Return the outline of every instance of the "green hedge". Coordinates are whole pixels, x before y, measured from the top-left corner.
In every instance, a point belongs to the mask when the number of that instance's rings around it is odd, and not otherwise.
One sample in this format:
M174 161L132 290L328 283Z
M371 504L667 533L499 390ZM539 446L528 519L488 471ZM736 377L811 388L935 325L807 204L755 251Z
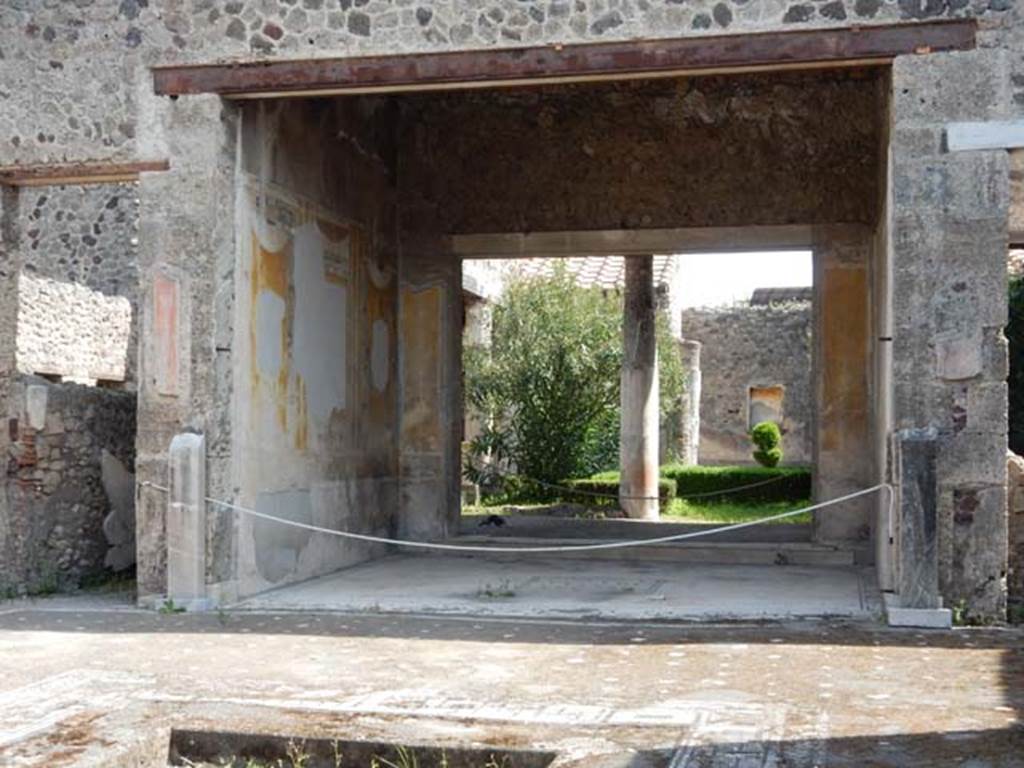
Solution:
M811 498L811 473L809 468L803 467L723 466L700 466L666 465L659 470L663 481L674 483L673 496L684 499L696 495L722 491L778 478L773 482L753 488L709 497L709 500L764 502L789 501L802 501ZM591 483L602 488L618 488L618 472L610 471L595 475L587 480L577 480L570 483Z
M722 491L778 478L773 482L746 490L732 492L711 498L733 501L802 501L811 497L811 473L809 468L801 467L723 466L694 466L668 465L661 468L661 476L674 480L676 484L676 495L681 498L687 498L693 495Z
M619 486L618 473L612 472L605 472L590 478L565 481L566 486L582 492L575 494L566 491L561 494L565 501L584 504L591 506L619 506L618 498ZM662 477L659 481L659 506L664 509L676 497L676 485L673 480ZM591 494L602 494L597 496Z

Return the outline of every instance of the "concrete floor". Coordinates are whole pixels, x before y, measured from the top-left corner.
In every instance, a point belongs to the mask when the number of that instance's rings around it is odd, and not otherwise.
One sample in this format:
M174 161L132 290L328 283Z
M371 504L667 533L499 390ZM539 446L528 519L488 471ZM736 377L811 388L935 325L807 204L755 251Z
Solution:
M787 619L817 617L877 618L882 610L871 569L840 567L689 564L592 560L576 561L534 556L511 560L480 557L393 555L303 583L268 592L245 601L236 608L265 611L365 611L517 617L593 617L618 620L712 620Z
M405 743L549 749L559 754L552 768L748 768L999 766L1024 766L1024 632L997 628L929 633L891 630L877 624L846 621L711 625L380 615L239 613L162 615L103 600L64 599L0 604L0 764L6 768L84 766L111 768L164 766L171 728L269 733L305 738L356 739Z

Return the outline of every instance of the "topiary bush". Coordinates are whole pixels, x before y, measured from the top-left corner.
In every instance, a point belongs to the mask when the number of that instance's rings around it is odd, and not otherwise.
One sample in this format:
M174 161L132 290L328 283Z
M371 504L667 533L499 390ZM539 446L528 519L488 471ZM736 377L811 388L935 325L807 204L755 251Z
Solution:
M777 423L771 421L757 423L751 431L751 438L755 448L753 458L761 465L765 467L776 467L784 456L781 445L782 435Z

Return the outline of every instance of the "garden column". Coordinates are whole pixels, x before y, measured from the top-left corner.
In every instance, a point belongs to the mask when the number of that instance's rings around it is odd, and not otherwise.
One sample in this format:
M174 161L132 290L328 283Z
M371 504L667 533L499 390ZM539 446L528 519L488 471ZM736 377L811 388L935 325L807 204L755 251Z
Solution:
M679 344L680 354L686 384L681 397L680 408L679 438L677 448L678 461L685 465L697 465L699 460L701 378L700 355L702 344L695 340L681 340Z
M619 494L623 510L628 517L654 520L658 518L659 395L655 324L656 306L653 278L652 255L625 256L625 285L623 331L624 348L621 375L620 465L621 474Z

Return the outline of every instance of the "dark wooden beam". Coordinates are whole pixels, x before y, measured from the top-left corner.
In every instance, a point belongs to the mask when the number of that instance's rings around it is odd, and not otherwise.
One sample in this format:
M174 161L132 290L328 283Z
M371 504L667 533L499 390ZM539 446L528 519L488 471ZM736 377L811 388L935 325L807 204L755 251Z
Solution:
M638 77L692 72L835 65L845 62L884 63L899 55L974 48L976 24L972 19L937 22L604 43L351 58L269 61L159 67L153 68L155 93L162 95L213 93L229 96L337 93L469 87L551 81L568 81L612 77Z
M122 163L87 163L20 166L0 167L0 185L17 187L112 183L137 181L140 173L165 171L169 170L169 162L165 160Z

